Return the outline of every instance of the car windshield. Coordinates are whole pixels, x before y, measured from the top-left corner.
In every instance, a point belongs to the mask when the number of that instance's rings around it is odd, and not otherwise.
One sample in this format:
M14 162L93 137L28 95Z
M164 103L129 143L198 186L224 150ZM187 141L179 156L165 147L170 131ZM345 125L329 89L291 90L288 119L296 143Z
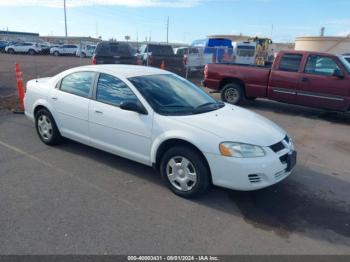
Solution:
M137 89L157 113L164 115L183 115L198 114L216 110L224 106L224 104L216 101L197 86L186 80L171 74L162 74L158 75L141 76L129 78L129 80Z

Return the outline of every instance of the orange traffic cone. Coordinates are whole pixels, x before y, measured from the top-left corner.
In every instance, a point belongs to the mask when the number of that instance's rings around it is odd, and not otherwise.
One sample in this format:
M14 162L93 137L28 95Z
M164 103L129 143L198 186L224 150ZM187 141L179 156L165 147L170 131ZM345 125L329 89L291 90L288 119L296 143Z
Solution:
M16 63L15 66L16 78L18 93L20 105L20 111L14 111L17 113L24 113L24 94L25 94L23 82L22 73L20 69L20 67L18 63Z
M165 70L165 63L163 59L162 62L160 66L160 69Z

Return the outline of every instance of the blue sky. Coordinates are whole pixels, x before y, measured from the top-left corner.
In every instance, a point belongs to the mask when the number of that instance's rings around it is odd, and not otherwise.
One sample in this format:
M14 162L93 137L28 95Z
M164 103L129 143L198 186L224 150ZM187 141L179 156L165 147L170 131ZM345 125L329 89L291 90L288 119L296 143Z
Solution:
M153 41L166 41L166 18L170 17L169 41L174 42L183 42L187 43L193 40L203 38L211 34L229 34L262 35L270 37L272 32L272 39L277 42L292 42L297 36L318 35L322 26L326 26L326 35L345 35L350 34L350 0L248 0L67 0L68 35L74 36L100 36L104 39L115 38L122 40L126 34L130 36L132 40L136 40L137 34L140 41L150 36ZM0 0L0 30L7 29L15 31L37 32L41 35L64 35L63 0Z

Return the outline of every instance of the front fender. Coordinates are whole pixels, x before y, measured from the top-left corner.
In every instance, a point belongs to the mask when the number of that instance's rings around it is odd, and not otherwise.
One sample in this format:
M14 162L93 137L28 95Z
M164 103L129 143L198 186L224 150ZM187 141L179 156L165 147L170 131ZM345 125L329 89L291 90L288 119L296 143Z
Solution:
M219 150L218 149L215 145L217 142L210 139L210 144L208 140L208 135L206 132L206 139L201 139L205 136L199 135L198 134L198 129L196 135L193 135L196 133L192 132L188 132L183 130L170 130L163 133L154 139L151 148L151 155L150 160L151 158L151 163L155 163L156 161L157 152L159 148L162 143L168 140L175 139L182 140L191 144L197 148L202 152L204 153L209 152L214 153Z

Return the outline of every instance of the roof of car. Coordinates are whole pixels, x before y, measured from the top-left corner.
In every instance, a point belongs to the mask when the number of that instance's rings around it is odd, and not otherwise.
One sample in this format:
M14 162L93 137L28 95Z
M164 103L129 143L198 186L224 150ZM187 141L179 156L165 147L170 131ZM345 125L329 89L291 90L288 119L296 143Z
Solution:
M116 75L119 76L126 78L140 76L146 75L165 74L170 74L170 72L156 68L137 65L117 65L110 64L106 65L93 65L83 66L75 69L88 70L100 71L99 70L107 71Z

